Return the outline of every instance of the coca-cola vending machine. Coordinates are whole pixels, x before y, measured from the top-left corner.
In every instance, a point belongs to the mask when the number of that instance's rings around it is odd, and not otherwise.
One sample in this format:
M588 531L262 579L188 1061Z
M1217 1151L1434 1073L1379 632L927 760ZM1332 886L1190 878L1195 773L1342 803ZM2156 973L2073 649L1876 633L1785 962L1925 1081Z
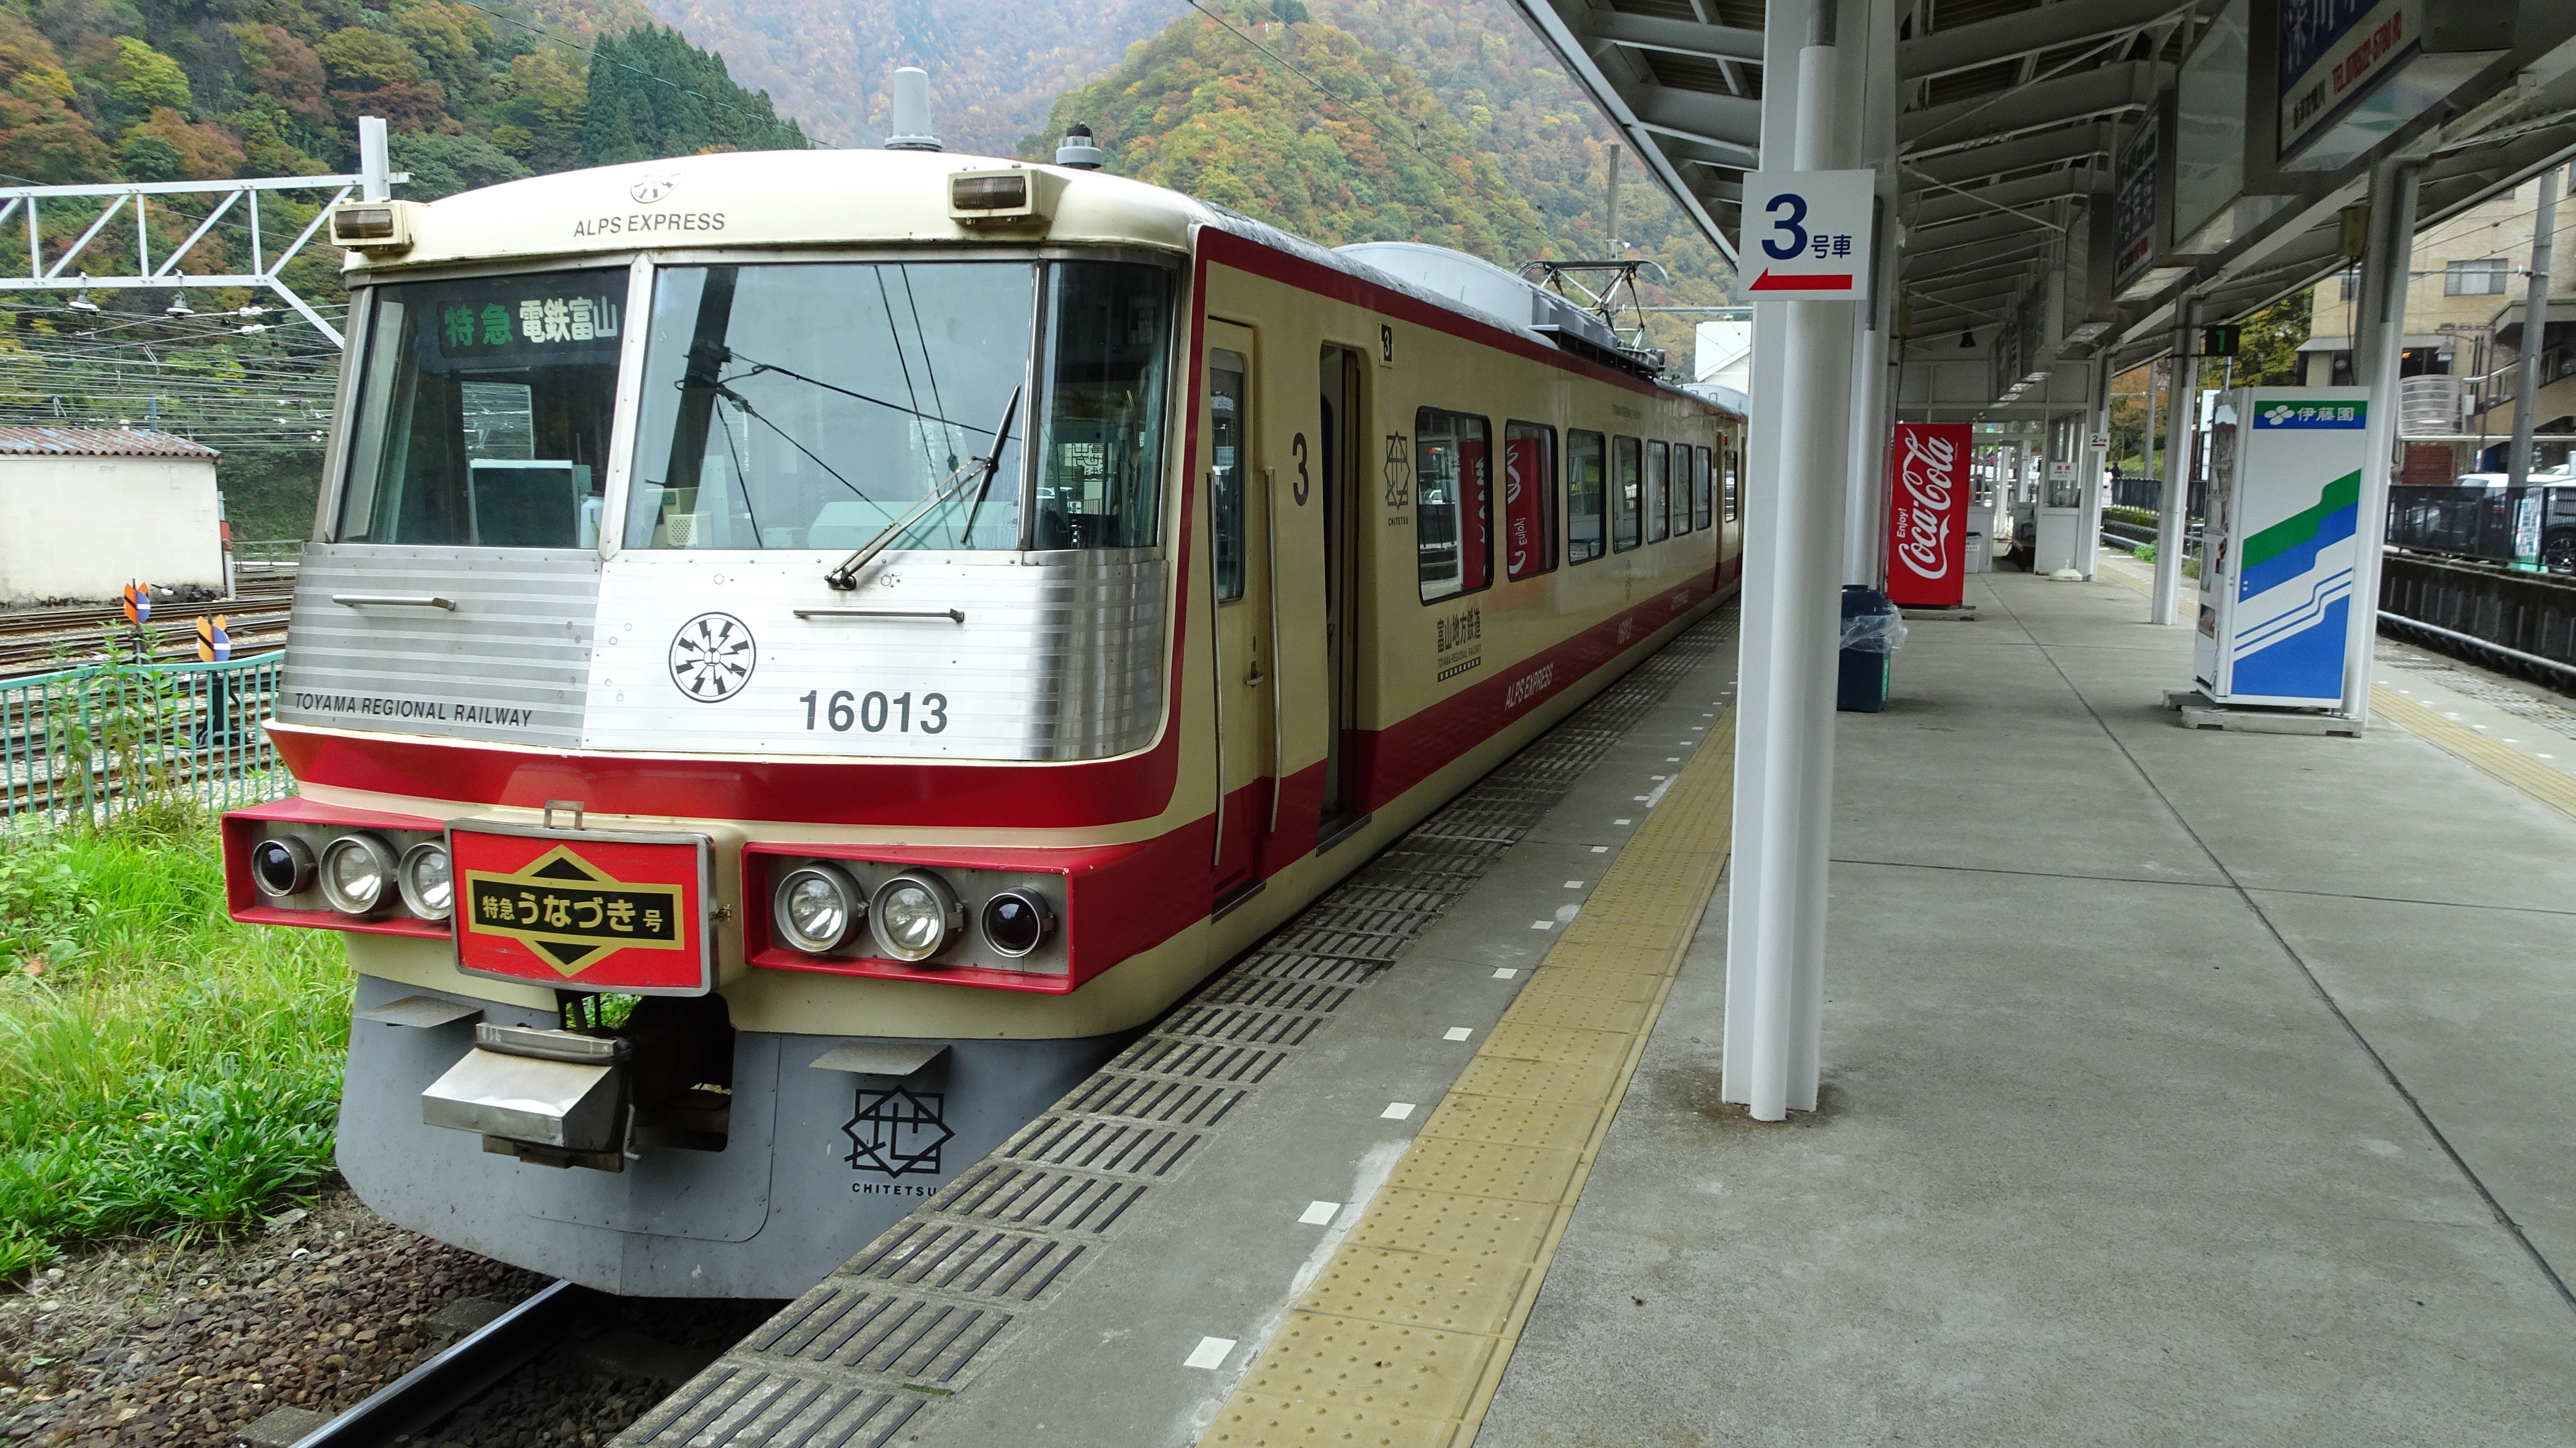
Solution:
M1966 423L1896 423L1890 439L1890 511L1888 531L1887 591L1891 601L1902 607L1955 608L1963 604L1967 513L1972 490L1967 473L1972 431Z

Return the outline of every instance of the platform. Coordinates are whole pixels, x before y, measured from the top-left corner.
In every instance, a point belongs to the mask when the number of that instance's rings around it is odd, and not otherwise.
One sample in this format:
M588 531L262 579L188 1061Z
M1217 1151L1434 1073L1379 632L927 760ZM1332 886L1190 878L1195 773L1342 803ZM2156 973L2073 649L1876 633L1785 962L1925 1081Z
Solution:
M2394 681L2412 693L2355 739L2189 731L2158 700L2188 672L2189 633L2148 627L2128 586L1994 574L1970 578L1975 625L1913 631L1885 714L1842 716L1822 1110L1763 1126L1717 1101L1724 961L1724 861L1732 650L1716 622L1502 773L1346 889L1338 929L1447 873L1447 905L1377 937L1386 965L1355 973L1293 959L1316 935L1265 947L1119 1062L1120 1082L1076 1099L850 1264L619 1440L624 1444L1363 1444L1559 1448L1598 1444L2564 1443L2576 1440L2576 1311L2560 1277L2575 1264L2576 794L2554 801L2549 705L2465 704L2482 685L2430 662ZM2517 724L2516 751L2488 738L2476 707Z

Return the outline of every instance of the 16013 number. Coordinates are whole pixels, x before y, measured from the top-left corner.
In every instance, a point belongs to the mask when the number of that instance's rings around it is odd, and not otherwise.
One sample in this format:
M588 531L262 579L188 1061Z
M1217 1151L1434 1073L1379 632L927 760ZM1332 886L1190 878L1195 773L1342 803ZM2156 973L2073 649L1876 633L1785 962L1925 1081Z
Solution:
M943 693L920 694L917 713L913 693L891 696L876 690L861 696L851 691L835 691L826 698L818 691L809 691L798 699L805 707L805 726L809 731L825 726L835 732L848 732L854 728L873 733L893 728L897 732L942 733L948 725L948 701Z

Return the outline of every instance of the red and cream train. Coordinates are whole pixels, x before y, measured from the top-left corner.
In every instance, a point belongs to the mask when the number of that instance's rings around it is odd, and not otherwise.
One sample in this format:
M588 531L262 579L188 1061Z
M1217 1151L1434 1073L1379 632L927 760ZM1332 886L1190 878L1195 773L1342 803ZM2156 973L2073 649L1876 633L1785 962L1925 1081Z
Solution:
M713 156L543 177L436 202L351 204L333 215L353 291L351 347L323 504L301 566L274 737L302 792L226 819L227 875L236 919L342 930L359 980L339 1150L347 1178L385 1216L499 1258L622 1293L789 1296L1007 1136L1210 972L1732 591L1742 418L1655 380L1590 315L1473 258L1404 244L1326 251L1184 196L1103 174L918 153L812 151Z

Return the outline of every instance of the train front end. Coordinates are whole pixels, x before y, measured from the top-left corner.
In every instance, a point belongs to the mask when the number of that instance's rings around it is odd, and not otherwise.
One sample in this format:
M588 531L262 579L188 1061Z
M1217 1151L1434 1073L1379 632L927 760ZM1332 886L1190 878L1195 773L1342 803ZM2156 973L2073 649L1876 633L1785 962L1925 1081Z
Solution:
M492 1256L624 1294L790 1296L1029 1120L1205 967L1194 913L1164 887L1192 849L1174 685L1176 364L1190 219L1178 198L1127 182L953 157L883 152L717 156L540 178L437 202L344 207L333 230L351 252L352 338L322 508L300 569L274 736L301 793L225 819L226 865L237 920L342 931L358 981L339 1149L346 1178L384 1216Z

